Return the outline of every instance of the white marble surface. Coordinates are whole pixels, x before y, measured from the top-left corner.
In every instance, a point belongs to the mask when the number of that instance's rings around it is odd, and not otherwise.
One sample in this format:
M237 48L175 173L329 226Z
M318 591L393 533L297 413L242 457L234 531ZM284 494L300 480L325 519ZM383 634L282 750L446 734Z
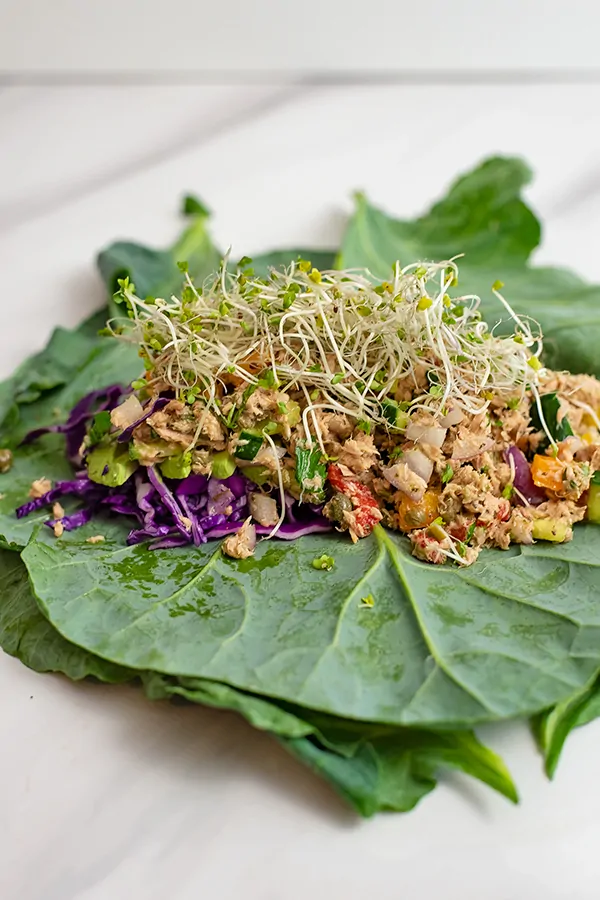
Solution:
M249 73L277 72L286 74L345 73L385 73L458 71L513 72L600 70L597 45L600 10L595 0L505 0L500 4L485 0L368 0L303 0L301 5L285 0L230 0L225 4L207 0L54 0L0 0L0 72L27 73L145 73Z
M570 738L554 784L548 783L524 726L486 728L482 736L504 755L521 789L522 803L516 809L484 787L459 777L448 779L412 813L358 821L329 790L269 739L230 714L146 702L133 688L73 685L57 677L35 675L7 656L0 656L0 897L4 900L295 900L313 898L404 900L596 900L600 881L600 802L599 723L590 725ZM195 190L215 211L216 237L240 254L281 243L334 243L356 186L397 213L412 214L439 193L455 173L492 151L526 154L538 174L529 196L547 223L540 259L571 265L599 280L600 170L600 87L477 88L451 87L299 89L226 87L6 89L0 92L0 270L2 274L2 375L43 342L54 323L74 323L101 302L102 292L92 268L93 255L102 244L120 235L160 243L174 237L178 195Z

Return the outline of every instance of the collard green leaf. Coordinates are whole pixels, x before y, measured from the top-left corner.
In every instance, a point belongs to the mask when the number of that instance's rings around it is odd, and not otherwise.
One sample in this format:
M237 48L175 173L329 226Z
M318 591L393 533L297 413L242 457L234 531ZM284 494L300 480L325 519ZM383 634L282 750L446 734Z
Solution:
M4 443L16 447L30 430L66 421L71 408L88 392L119 382L127 384L140 373L140 362L136 350L130 345L107 338L99 338L86 363L71 375L70 380L62 386L46 392L36 401L21 405ZM53 482L73 478L73 470L65 458L65 438L60 435L46 435L31 445L15 449L13 465L6 474L0 474L0 546L19 549L25 546L34 528L48 518L48 510L42 510L20 520L16 518L15 510L29 499L29 491L33 480L48 478ZM68 502L64 504L67 509L73 505Z
M29 431L35 428L65 421L72 407L88 392L118 382L126 384L138 376L142 367L137 350L133 345L98 335L98 329L106 320L107 310L102 310L85 320L77 329L56 328L46 347L39 353L25 360L12 376L0 384L0 442L2 446L15 447Z
M65 640L52 626L42 614L32 594L25 567L16 553L0 550L0 645L5 652L19 659L28 667L38 672L60 672L75 681L91 676L104 682L121 682L130 680L138 674L97 657Z
M213 244L208 228L209 212L202 202L191 196L184 197L182 212L192 220L174 245L165 250L155 249L135 242L119 241L110 245L98 254L97 263L101 276L111 295L118 289L118 279L129 277L134 283L139 296L167 297L180 292L183 281L182 273L177 263L187 262L190 276L199 284L218 270L222 255L221 251ZM256 276L267 277L270 269L286 266L298 258L309 259L315 268L322 269L334 268L336 251L319 249L279 249L253 257L251 265ZM112 315L120 313L113 308Z
M191 198L185 198L183 211L192 221L172 246L164 250L151 248L134 242L119 241L112 244L98 254L97 263L101 276L111 295L118 289L118 279L127 277L134 282L138 296L169 297L174 293L179 293L183 283L183 275L177 263L187 262L190 276L200 285L209 276L217 271L220 263L221 253L214 245L208 230L208 213L204 206L197 201L193 204L185 202ZM114 309L112 314L123 315Z
M13 375L0 384L0 440L4 444L8 441L19 417L19 407L32 403L51 390L62 387L88 361L96 346L96 339L78 331L56 328L47 345L43 350L24 361L17 369Z
M325 270L335 268L336 252L332 250L312 249L286 249L273 251L253 257L251 264L256 276L267 277L271 268L282 268L299 259L309 260L312 266L320 270Z
M336 535L312 535L291 543L261 542L254 558L237 562L222 555L218 545L150 552L142 545L125 548L126 525L102 524L107 543L95 546L84 543L90 526L56 540L46 529L40 530L23 554L38 601L56 628L70 640L121 665L185 677L206 678L339 717L422 727L463 727L474 723L536 713L566 698L586 684L600 666L597 547L597 526L578 526L578 539L569 545L522 547L503 553L489 551L471 568L432 567L411 557L405 539L377 527L375 535L354 545ZM311 562L325 553L336 559L332 571L315 570ZM367 609L360 599L371 594L374 606Z
M375 746L382 738L375 732L366 734L351 723L322 720L319 727L304 720L297 714L261 698L244 694L228 686L206 681L179 681L152 673L141 673L114 665L65 640L43 616L32 595L25 568L17 554L0 549L0 648L37 672L58 672L75 681L90 677L106 682L119 683L141 677L148 696L153 699L182 696L193 702L239 712L254 726L278 736L284 746L330 780L342 795L363 815L370 815L381 809L409 809L436 785L435 773L458 762L458 767L515 800L516 795L513 783L501 760L469 734L441 735L401 731L386 736L387 748ZM349 741L346 728L355 739ZM328 727L331 734L323 736Z
M10 470L4 474L0 474L0 545L14 550L23 548L27 543L34 529L49 518L49 510L45 509L38 511L23 519L17 519L15 509L30 500L29 493L33 481L42 478L48 478L53 481L73 479L73 469L66 459L64 450L65 442L63 436L50 434L35 443L19 449L14 455L14 461Z
M527 260L539 242L541 232L538 220L521 198L521 192L532 176L528 167L518 159L492 158L458 180L445 197L423 216L413 221L398 220L372 206L362 194L358 196L356 210L345 235L339 261L343 267L367 266L378 277L387 278L396 259L405 264L421 259L440 260L461 254L459 293L477 293L482 299L482 312L492 325L506 313L491 293L491 285L499 279L505 284L503 292L517 313L531 316L541 324L544 332L545 358L549 366L600 375L600 286L589 285L568 270L531 266Z
M594 678L592 682L549 710L534 718L532 722L532 727L544 759L546 773L552 778L555 772L566 740L573 730L586 724L600 717L600 683Z

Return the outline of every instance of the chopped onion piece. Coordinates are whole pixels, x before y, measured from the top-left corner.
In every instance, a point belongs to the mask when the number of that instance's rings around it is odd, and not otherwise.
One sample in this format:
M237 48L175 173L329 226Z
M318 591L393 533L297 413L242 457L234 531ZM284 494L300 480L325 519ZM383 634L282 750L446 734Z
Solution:
M279 518L279 514L276 501L272 498L265 495L259 492L251 492L248 497L251 516L261 525L266 526L272 526L276 524Z
M443 445L447 432L446 428L435 426L424 426L416 424L410 424L406 430L406 436L408 440L428 444L439 449Z
M464 418L464 412L458 407L454 407L444 416L440 420L440 424L446 428L454 426L460 423Z
M111 412L111 423L115 428L124 429L133 424L144 415L144 410L138 398L132 393L123 403L116 407Z
M409 468L427 483L428 483L433 472L433 462L419 449L405 451L403 458Z

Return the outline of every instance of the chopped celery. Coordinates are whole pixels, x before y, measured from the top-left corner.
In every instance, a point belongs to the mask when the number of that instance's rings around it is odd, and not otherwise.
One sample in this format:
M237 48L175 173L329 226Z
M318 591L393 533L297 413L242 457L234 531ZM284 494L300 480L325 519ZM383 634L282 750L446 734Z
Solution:
M94 482L111 487L115 487L124 483L138 467L138 463L130 459L127 446L111 443L106 445L98 445L86 456L86 462L89 478Z
M221 480L230 477L234 472L236 468L236 463L234 458L227 450L223 450L214 455L212 461L212 476L217 479Z
M269 481L270 473L269 469L267 467L260 465L255 465L253 466L247 466L242 469L243 473L249 480L258 485L261 486L265 484Z
M163 475L168 478L179 479L183 479L190 475L191 471L191 462L192 458L190 452L184 452L168 458L160 464L160 468Z
M591 522L598 524L600 524L600 484L598 484L593 480L589 489L587 505L587 519Z

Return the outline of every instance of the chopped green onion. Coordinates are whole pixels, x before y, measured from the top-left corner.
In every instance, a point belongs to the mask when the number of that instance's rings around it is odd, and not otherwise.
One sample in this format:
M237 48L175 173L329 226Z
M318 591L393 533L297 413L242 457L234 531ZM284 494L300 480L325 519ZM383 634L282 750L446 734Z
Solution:
M312 567L318 570L322 570L329 571L333 568L334 564L334 558L325 554L312 560Z

